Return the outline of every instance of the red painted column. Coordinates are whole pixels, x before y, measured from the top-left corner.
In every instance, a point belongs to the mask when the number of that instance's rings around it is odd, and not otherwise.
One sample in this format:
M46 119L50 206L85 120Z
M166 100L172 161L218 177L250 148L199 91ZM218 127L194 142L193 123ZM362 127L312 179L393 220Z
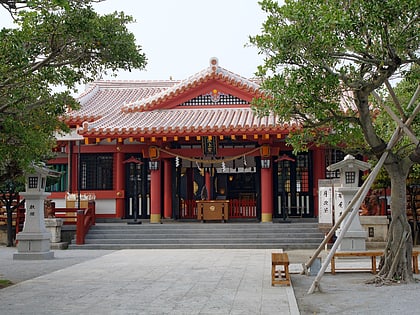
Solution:
M210 200L212 195L211 186L211 173L207 171L205 173L205 184L207 191L207 200Z
M125 155L121 152L117 152L116 154L115 152L115 165L114 169L116 170L115 182L116 196L116 217L119 218L123 218L124 216L124 187L125 173L123 161Z
M272 222L273 210L273 196L272 173L272 168L270 162L270 168L261 168L261 213L262 211L261 220L263 222Z
M163 161L164 165L164 218L172 218L172 187L172 174L171 161L170 159L166 159Z
M151 206L150 223L160 223L161 221L161 172L160 168L156 170L151 170L151 201L150 208Z

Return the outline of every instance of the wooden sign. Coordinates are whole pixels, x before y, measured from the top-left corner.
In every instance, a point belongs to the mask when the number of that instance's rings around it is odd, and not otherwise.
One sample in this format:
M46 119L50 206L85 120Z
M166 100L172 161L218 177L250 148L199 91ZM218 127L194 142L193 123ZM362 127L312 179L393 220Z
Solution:
M202 139L202 144L203 154L206 155L216 155L217 153L217 137L211 136L203 136Z

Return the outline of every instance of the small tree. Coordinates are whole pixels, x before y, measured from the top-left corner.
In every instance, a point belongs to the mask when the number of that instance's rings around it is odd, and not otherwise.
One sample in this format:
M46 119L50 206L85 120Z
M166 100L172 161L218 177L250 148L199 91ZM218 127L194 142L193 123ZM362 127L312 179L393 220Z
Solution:
M283 6L272 0L264 0L259 3L267 14L262 33L249 39L265 56L264 64L258 68L263 87L269 97L255 101L258 110L263 114L273 110L284 121L297 120L301 125L301 129L291 134L288 141L296 151L306 150L312 145L327 145L352 152L379 158L385 150L388 139L386 133L381 132L376 119L382 108L374 105L372 94L386 88L390 96L394 94L389 80L402 77L419 62L420 34L420 21L417 1L407 0L380 1L376 0L335 0L331 1L315 0L289 1ZM383 165L391 178L391 207L392 219L382 268L379 274L381 280L392 280L413 281L411 266L412 239L406 213L406 180L413 163L420 163L420 147L411 143L402 150L392 149ZM416 115L418 106L405 107L398 101L393 105L403 123L411 115ZM410 130L415 135L419 132L418 119ZM410 91L412 96L416 87Z
M129 70L133 68L142 69L147 62L140 46L136 45L134 35L127 30L127 25L134 20L122 12L99 16L93 9L89 0L29 0L27 1L0 1L3 6L12 14L16 27L11 29L1 28L0 33L0 185L5 193L0 196L13 196L6 188L14 186L5 183L18 182L24 171L33 162L43 160L50 156L55 142L54 135L56 131L68 129L61 119L67 111L77 107L77 103L69 93L77 84L86 83L93 80L109 70L113 72L120 69ZM66 92L59 92L53 87L64 87Z

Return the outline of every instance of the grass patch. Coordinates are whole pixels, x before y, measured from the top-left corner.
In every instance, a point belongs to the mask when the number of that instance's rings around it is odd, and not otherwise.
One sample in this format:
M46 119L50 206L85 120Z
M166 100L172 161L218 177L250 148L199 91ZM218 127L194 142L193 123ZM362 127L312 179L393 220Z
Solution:
M2 279L0 279L0 289L7 287L13 284L10 280Z

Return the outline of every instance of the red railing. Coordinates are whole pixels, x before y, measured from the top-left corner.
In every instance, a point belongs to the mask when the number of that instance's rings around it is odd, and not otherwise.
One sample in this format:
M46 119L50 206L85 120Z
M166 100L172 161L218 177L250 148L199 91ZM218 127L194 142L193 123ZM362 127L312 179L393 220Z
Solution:
M89 205L87 209L78 210L77 213L76 237L76 244L79 245L83 245L85 242L85 237L89 230L92 225L95 225L95 204L93 203L89 203Z
M229 218L255 218L256 216L256 200L252 199L231 199L229 203Z
M185 219L196 219L197 217L197 205L196 200L182 200L181 203L180 218Z
M63 218L63 225L76 225L76 245L83 245L85 241L85 237L89 230L91 226L96 224L96 219L95 202L88 201L88 207L83 209L73 208L57 208L53 207L52 212L56 218Z
M232 219L239 218L256 218L256 199L230 199L229 202L229 219L234 218ZM197 207L196 200L183 200L181 204L180 219L197 219Z
M24 204L20 204L17 209L13 210L12 217L12 226L15 227L15 234L22 230L25 219L25 208ZM4 206L0 201L0 225L2 225L6 226L7 224L7 217L6 206ZM16 206L17 202L15 200L12 206Z
M18 234L23 228L24 223L25 219L26 208L25 208L24 204L21 204L16 210L16 234Z

